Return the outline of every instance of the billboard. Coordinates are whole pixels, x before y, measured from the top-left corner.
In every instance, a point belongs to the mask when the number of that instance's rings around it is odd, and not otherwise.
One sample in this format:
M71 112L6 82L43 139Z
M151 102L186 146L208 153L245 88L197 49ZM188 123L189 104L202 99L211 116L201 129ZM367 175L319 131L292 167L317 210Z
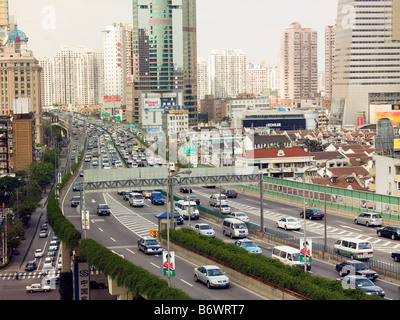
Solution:
M121 96L119 95L111 95L107 96L104 96L104 100L105 104L107 102L121 102L122 100L121 101Z
M159 98L144 98L143 105L144 109L148 109L159 108L161 107L161 99Z
M389 111L387 112L377 112L376 115L376 122L381 119L386 118L390 119L393 125L394 126L398 126L396 125L400 124L400 111Z

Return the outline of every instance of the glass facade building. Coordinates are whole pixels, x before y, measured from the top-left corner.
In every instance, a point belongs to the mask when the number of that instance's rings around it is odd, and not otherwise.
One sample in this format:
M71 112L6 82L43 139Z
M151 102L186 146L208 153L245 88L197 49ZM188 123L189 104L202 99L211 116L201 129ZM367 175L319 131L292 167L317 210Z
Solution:
M155 97L155 94L167 94L169 98L175 93L176 105L184 105L189 107L189 124L197 124L197 43L196 20L196 0L133 0L133 44L135 67L134 81L135 97L135 122L139 122L139 110L143 103L142 99L144 95Z

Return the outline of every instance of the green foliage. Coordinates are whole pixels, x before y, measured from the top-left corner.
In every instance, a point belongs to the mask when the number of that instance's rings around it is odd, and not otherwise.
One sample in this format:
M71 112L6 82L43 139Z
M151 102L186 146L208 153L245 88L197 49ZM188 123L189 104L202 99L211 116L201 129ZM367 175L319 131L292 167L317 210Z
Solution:
M236 247L230 243L226 243L219 239L205 236L200 236L191 229L182 229L178 230L170 230L170 240L187 249L203 254L228 267L238 270L243 274L255 276L270 284L289 290L309 299L314 300L376 300L380 297L369 296L360 290L347 290L343 289L339 281L326 279L322 277L313 275L306 273L300 268L291 266L284 264L278 260L262 255L255 255L249 254L246 250ZM166 229L161 234L162 238L166 236Z
M47 216L49 223L57 236L65 243L68 249L72 250L78 247L81 237L81 233L75 229L74 225L64 216L55 198L55 189L53 189L49 198L47 206Z
M59 288L60 300L72 300L73 298L73 277L72 272L64 272L60 274L60 283Z

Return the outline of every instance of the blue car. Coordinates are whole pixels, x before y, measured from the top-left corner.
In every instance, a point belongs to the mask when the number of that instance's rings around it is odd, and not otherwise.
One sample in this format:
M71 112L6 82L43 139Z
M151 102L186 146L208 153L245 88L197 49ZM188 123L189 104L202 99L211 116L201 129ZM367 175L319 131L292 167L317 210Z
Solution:
M157 239L153 238L149 236L145 236L147 237L142 237L142 238L138 240L138 247L139 251L143 251L146 254L161 254L162 252L162 248L160 244Z
M232 243L236 246L242 248L246 250L250 253L259 255L262 254L262 251L253 241L245 239L240 239Z

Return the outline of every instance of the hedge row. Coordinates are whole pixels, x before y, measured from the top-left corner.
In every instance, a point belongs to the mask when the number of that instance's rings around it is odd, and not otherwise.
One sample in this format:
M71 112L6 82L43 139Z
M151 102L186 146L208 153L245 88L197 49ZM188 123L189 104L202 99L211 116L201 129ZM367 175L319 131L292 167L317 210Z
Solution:
M224 242L220 239L204 236L200 236L191 229L181 229L179 230L170 230L170 240L179 245L187 249L196 251L207 256L224 265L235 269L247 275L251 275L259 278L269 283L296 293L310 300L372 300L381 299L380 297L370 296L359 290L346 290L342 288L340 281L327 279L322 277L304 273L303 269L287 265L274 258L267 257L263 255L255 255L249 254L244 248L238 248L232 244ZM166 233L165 230L161 234L165 239Z
M157 276L152 274L146 270L133 264L94 241L90 239L84 239L80 241L79 252L79 258L82 259L95 266L105 274L116 280L119 286L123 286L130 290L136 297L144 297L148 300L194 300L182 290L169 287L167 281L161 279Z

